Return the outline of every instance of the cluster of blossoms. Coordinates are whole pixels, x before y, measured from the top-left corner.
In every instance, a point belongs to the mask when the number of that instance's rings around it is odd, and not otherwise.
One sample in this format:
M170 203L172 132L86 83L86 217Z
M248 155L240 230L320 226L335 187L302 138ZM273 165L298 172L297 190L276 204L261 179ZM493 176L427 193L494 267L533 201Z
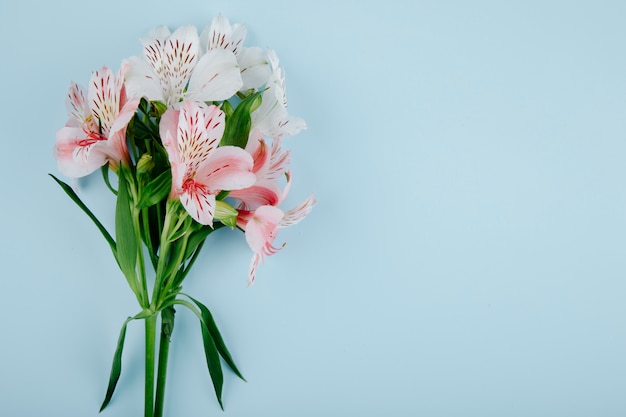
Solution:
M124 60L117 74L106 67L94 72L86 89L72 82L67 99L69 121L57 132L55 150L59 170L68 177L80 178L100 169L106 184L116 196L114 237L100 222L67 184L53 177L69 196L94 222L109 244L116 261L141 307L140 312L125 321L121 330L102 410L110 402L121 372L121 362L127 324L134 320L145 320L145 417L162 417L169 346L174 324L175 307L186 307L199 318L208 369L220 406L223 382L222 361L242 378L209 310L204 304L182 291L182 285L208 236L223 226L242 230L253 253L249 269L249 283L253 282L260 263L279 249L273 244L279 229L297 223L309 213L316 201L312 195L292 210L279 209L291 187L290 153L282 148L282 138L296 134L306 127L303 120L288 115L283 71L274 51L244 46L246 27L231 24L220 15L200 36L194 26L183 26L172 33L165 27L158 27L142 40L144 54ZM153 284L148 280L146 253L154 270ZM118 175L117 187L111 184L109 177L111 170ZM158 343L156 327L159 320L162 325ZM154 357L158 350L158 366Z
M297 223L309 213L315 202L313 195L292 210L284 211L278 207L285 199L290 187L289 152L282 148L282 137L294 135L306 127L304 120L288 115L283 71L274 51L244 46L246 31L243 25L231 25L225 17L219 16L200 35L194 26L183 26L172 33L165 27L158 27L142 40L144 54L124 60L117 75L106 66L92 74L87 90L72 82L67 99L69 119L56 136L55 154L60 172L71 178L83 177L103 167L118 172L125 168L136 180L142 206L165 204L165 200L178 201L196 223L214 228L214 221L243 230L253 254L249 269L249 282L253 283L258 265L264 257L278 251L273 242L279 229Z

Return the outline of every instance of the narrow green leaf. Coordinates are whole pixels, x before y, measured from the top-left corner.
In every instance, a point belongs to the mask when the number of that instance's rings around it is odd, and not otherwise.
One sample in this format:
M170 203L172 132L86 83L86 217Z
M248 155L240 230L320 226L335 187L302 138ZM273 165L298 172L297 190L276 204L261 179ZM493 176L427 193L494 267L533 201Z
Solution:
M191 269L197 258L200 252L205 241L201 241L194 252L191 255L185 267L178 270L177 274L176 274L173 287L176 288L180 287L182 283Z
M224 134L220 142L220 146L236 146L242 148L246 147L251 126L251 120L250 113L259 107L261 103L261 92L257 92L244 99L236 108L230 117L227 118Z
M49 174L61 187L65 192L87 215L94 223L100 231L109 245L117 262L119 263L117 256L117 249L115 241L103 225L82 201L70 186L53 175Z
M217 398L221 408L224 409L222 401L223 375L218 350L214 341L211 335L207 330L205 325L201 322L201 327L203 342L207 364Z
M150 240L152 249L151 258L155 271L157 267L158 253L160 245L160 239L162 226L164 220L162 214L165 210L166 201L153 206L152 206L147 209L143 209L142 215L147 216L147 223L144 231L147 235L146 240Z
M208 236L208 235L215 230L211 228L206 226L201 229L196 231L191 234L188 240L185 254L183 258L185 261L189 258L201 242L202 243Z
M122 355L125 339L127 325L133 318L128 316L121 329L118 340L116 349L114 355L110 376L106 394L100 410L101 413L109 403L115 390L118 381L121 373L122 359Z
M172 184L172 178L171 171L167 170L151 181L144 187L142 187L139 201L137 205L138 208L142 208L149 207L156 204L165 199L171 190Z
M109 173L109 164L106 164L102 166L101 170L105 184L114 195L117 195L117 190L115 190L112 186L110 182Z
M222 190L217 194L216 199L218 201L224 200L230 193L232 191L228 190Z
M225 344L211 313L207 307L199 301L185 294L191 301L193 301L200 310L204 324L219 353L235 374L240 378L245 381L245 379L240 372L235 364L233 359Z
M117 245L120 268L129 281L135 277L135 269L137 258L137 252L138 244L136 237L132 215L132 202L129 193L128 174L123 166L120 166L119 173L118 198L117 199L115 220L116 228Z
M186 244L186 239L178 239L172 242L170 247L169 254L169 258L170 262L168 262L163 275L165 277L171 277L175 270L179 268L182 265L176 260L182 259L181 254L185 250Z
M203 316L196 310L192 304L185 300L178 299L174 301L177 304L183 305L199 317L200 322L204 348L207 365L217 398L221 408L224 410L221 395L222 395L223 381L223 374L221 366L219 353L215 343L204 322Z

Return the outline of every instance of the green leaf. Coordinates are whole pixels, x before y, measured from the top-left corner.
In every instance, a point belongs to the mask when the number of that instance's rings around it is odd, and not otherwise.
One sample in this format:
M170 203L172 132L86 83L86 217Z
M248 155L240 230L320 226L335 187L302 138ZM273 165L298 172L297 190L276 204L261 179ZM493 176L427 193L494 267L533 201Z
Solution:
M119 262L117 255L117 249L115 241L103 225L82 201L70 186L64 182L60 180L53 175L49 174L61 187L65 192L87 215L94 223L100 231L109 245L118 264Z
M223 200L230 194L231 190L221 190L216 196L216 200L218 201L222 201Z
M164 277L171 277L176 270L182 266L177 262L180 259L182 262L181 254L185 249L186 243L186 239L178 239L172 242L169 252L169 261L167 265L163 274Z
M171 170L167 170L151 181L144 187L142 187L139 201L137 205L138 208L142 208L149 207L156 204L165 199L171 190L172 182Z
M183 259L187 260L201 243L204 242L208 235L215 230L207 226L204 227L196 231L191 234L188 240L185 254Z
M251 126L251 119L250 114L261 105L261 92L258 92L246 98L238 105L231 116L227 118L224 134L220 142L220 146L236 146L242 148L246 147Z
M122 326L114 355L110 376L106 394L100 410L101 413L109 403L115 390L118 381L121 373L122 359L122 355L127 325L134 318L128 317Z
M120 331L116 348L114 355L107 391L106 395L100 410L101 413L109 403L111 399L121 374L122 356L127 326L130 321L140 319L144 319L155 313L148 310L143 310L133 317L128 317L125 321Z
M173 303L183 305L199 317L205 354L207 365L217 398L221 408L224 409L221 397L223 385L223 374L221 366L219 353L215 343L204 322L203 316L196 310L192 304L185 300L177 299Z
M235 364L233 359L225 344L211 313L207 307L199 301L185 294L191 301L193 301L200 310L204 324L219 353L235 374L240 378L245 381L245 379L240 372Z
M136 236L132 214L132 203L129 192L130 185L127 178L129 174L124 166L120 166L119 173L118 198L117 199L115 220L116 226L116 230L118 257L121 270L130 282L136 278L135 269L137 258L138 243L136 239Z
M101 170L103 177L105 183L111 192L115 195L117 195L117 190L115 190L112 186L110 182L109 175L109 164L106 164L101 167Z
M223 374L218 351L216 344L211 335L207 330L205 325L201 322L201 327L203 342L207 364L217 398L221 408L224 409L221 396L222 395L223 381Z

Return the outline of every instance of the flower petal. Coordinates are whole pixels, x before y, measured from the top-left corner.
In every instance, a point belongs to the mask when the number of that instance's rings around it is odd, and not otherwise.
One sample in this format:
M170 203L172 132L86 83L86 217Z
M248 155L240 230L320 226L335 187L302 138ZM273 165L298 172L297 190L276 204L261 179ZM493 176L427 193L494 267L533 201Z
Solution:
M264 135L274 138L286 136L291 136L306 128L306 124L302 119L290 116L287 110L287 102L284 75L282 68L278 66L278 59L274 51L270 50L268 56L273 72L268 81L265 92L263 94L261 106L251 115L253 127L261 130Z
M164 50L166 42L171 34L169 30L166 26L158 26L150 31L148 35L141 39L143 47L143 57L146 59L140 61L146 65L144 67L134 60L130 62L134 65L134 70L130 72L128 79L133 85L136 80L136 75L143 74L143 84L148 84L148 88L144 95L151 99L167 100L166 93L169 89L169 82L167 72L167 67ZM131 91L135 92L134 87ZM155 88L159 91L155 92ZM149 82L145 78L150 80Z
M247 285L249 286L253 284L255 280L256 271L258 268L259 264L263 261L263 257L262 253L255 253L252 258L249 267L249 276Z
M214 49L202 56L198 62L189 81L188 90L185 99L201 102L225 100L233 96L242 87L242 82L239 67L235 55L231 52L221 49Z
M243 149L233 146L224 146L213 150L204 163L199 167L196 178L210 189L215 191L228 190L236 190L246 188L254 184L256 180L256 176L251 172L253 164L252 157Z
M247 32L245 26L239 24L231 25L226 17L219 15L214 18L206 36L207 46L207 50L218 49L224 49L233 52L236 56L241 51Z
M180 200L183 206L193 219L202 224L212 226L215 209L215 195L211 193L199 183L189 182L180 197Z
M180 111L178 110L168 109L161 117L159 128L159 134L167 152L172 172L172 194L177 195L182 192L182 186L183 180L186 170L186 166L181 161L177 137L177 133Z
M182 163L186 164L188 172L196 172L199 168L219 144L224 131L225 123L225 114L216 106L208 106L190 101L186 101L182 104L178 124L177 135L178 145L178 149Z
M245 208L250 210L254 210L263 205L269 205L276 206L282 201L281 190L275 182L262 182L241 190L234 190L229 193L229 197L239 200L242 204L241 208Z
M314 195L311 195L298 206L286 212L282 218L279 223L279 227L282 228L297 224L298 223L311 212L312 209L316 202Z
M133 98L125 103L114 121L109 133L108 144L111 151L110 156L112 161L129 161L129 155L126 140L126 130L129 123L135 114L140 102L140 98Z
M144 97L151 101L155 100L164 101L164 90L160 80L147 61L141 57L135 56L127 59L122 63L129 67L125 75L126 82L125 87L127 96L131 98L139 98Z
M96 142L88 141L86 133L80 128L74 127L63 127L56 133L56 143L54 149L59 171L67 177L78 178L88 175L107 163L107 154L102 142Z
M282 143L280 138L275 138L272 142L272 146L270 160L269 164L265 173L265 179L271 180L275 180L279 178L284 175L287 170L288 166L290 162L290 151L282 151Z
M86 101L84 91L82 87L76 83L72 82L70 86L66 100L66 106L70 117L66 126L80 127L85 123L87 123L91 116L91 111Z
M246 240L249 246L254 253L264 252L269 245L270 247L277 233L277 227L283 216L283 212L279 208L272 206L260 206L254 213L252 217L246 226L245 234Z
M143 55L149 66L156 75L161 79L163 79L166 66L164 59L164 49L166 41L170 36L170 30L165 26L158 26L150 31L148 35L140 40L143 46Z
M245 150L253 157L254 164L252 171L256 173L262 169L265 165L270 155L268 151L267 146L259 130L257 129L250 132L247 144Z
M161 78L162 84L166 84L165 89L166 104L173 105L182 99L184 91L198 60L199 46L199 41L197 31L195 27L191 25L187 25L177 29L166 41L163 50L165 69L165 79Z
M102 69L95 71L91 78L88 89L88 98L92 113L95 119L94 121L101 131L102 134L107 137L119 110L119 95L120 91L116 89L117 84L113 73L109 67L103 67Z
M270 67L266 53L260 47L249 47L247 48L243 48L237 56L237 58L240 68L243 85L240 90L244 91L250 89L257 89L267 82L272 73Z

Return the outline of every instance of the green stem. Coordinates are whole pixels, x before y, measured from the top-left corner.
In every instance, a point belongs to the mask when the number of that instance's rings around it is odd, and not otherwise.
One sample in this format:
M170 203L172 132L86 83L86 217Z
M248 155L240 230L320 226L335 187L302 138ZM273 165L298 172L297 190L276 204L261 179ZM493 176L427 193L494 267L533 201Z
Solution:
M155 347L156 331L157 315L153 314L145 319L145 344L146 348L145 357L145 402L144 417L154 417L154 388L155 366Z
M141 210L136 208L136 204L139 200L138 189L138 184L133 181L128 180L129 182L129 188L132 205L132 216L136 242L137 242L137 262L139 278L139 282L142 300L140 304L143 308L147 308L150 303L148 291L144 257L143 252L142 237L140 221L140 214Z
M166 380L170 341L174 325L174 308L170 306L164 309L161 314L161 328L157 380L154 417L162 417L163 413Z
M133 214L136 237L138 244L137 254L139 274L143 302L142 307L147 308L150 303L149 299L147 282L145 264L143 252L142 238L141 233L141 227L139 223L140 211L137 209L133 209Z
M162 285L164 278L164 273L168 260L168 254L170 245L169 236L173 212L170 208L168 201L165 214L164 225L161 233L160 240L159 257L156 270L156 277L153 289L152 299L151 303L152 307L156 307L160 299Z
M162 281L163 286L161 294L161 299L157 305L160 307L161 303L169 295L169 291L176 288L172 286L175 284L178 268L174 268L172 272L171 276L167 278L167 281ZM189 237L189 235L187 234L182 237L178 243L181 246L178 251L178 257L169 261L172 262L177 266L182 264L184 255Z
M141 216L143 224L143 231L145 235L145 240L148 247L149 256L154 269L156 271L158 259L154 245L152 241L151 231L150 216L150 208L141 209Z

